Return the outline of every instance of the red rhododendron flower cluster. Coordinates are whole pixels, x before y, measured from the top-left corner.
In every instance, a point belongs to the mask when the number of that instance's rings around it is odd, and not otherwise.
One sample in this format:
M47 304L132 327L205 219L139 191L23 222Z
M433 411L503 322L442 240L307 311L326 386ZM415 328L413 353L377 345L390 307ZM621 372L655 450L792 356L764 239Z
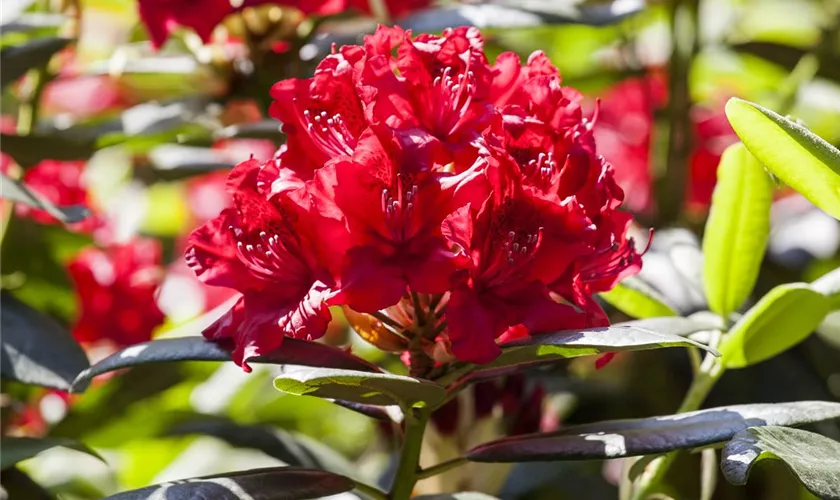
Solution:
M489 362L499 354L498 341L547 331L607 324L606 316L592 297L641 267L633 242L624 235L632 218L618 209L624 194L614 180L612 166L596 153L592 122L582 117L580 93L562 85L559 73L542 52L533 54L524 65L514 53L502 54L493 66L487 62L480 33L474 28L447 29L442 36L422 34L415 37L400 28L381 28L361 46L343 46L321 61L312 78L284 80L274 85L272 115L282 121L288 142L271 162L245 161L232 170L226 186L234 204L192 234L186 260L205 283L236 289L244 295L237 305L203 333L210 339L233 343L233 359L239 363L278 347L284 335L314 340L322 335L330 319L329 305L342 305L360 313L371 313L398 337L418 339L432 359Z
M193 29L205 43L210 39L214 29L228 16L248 7L271 4L296 8L307 14L324 15L338 14L351 10L371 15L370 0L195 0L139 0L139 14L148 31L153 45L158 49L178 26ZM432 0L384 0L390 16L400 17L414 10L429 6Z
M25 185L56 206L71 206L75 205L89 207L88 192L84 177L85 161L66 161L44 160L25 172L22 179ZM58 220L52 215L43 210L33 208L22 203L15 206L15 210L18 216L29 217L38 222L49 224L59 224ZM74 230L82 232L91 232L103 223L97 216L93 215L79 222L68 225Z
M117 348L131 345L150 340L153 330L164 321L164 316L156 302L158 288L163 277L161 266L162 250L159 241L144 238L103 248L89 247L80 252L67 267L78 293L80 315L73 329L73 336L83 344L93 344L104 340L112 343Z

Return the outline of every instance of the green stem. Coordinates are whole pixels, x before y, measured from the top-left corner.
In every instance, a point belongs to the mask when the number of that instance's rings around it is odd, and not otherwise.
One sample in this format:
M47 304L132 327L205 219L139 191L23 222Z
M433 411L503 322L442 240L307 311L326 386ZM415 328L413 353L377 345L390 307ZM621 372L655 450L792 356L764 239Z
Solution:
M666 165L666 170L657 187L657 195L659 226L667 225L676 221L681 213L686 188L688 160L691 147L691 138L689 74L692 60L699 50L698 35L698 20L699 0L673 0L670 15L672 50L669 63L669 103L667 113L669 125Z
M40 107L40 101L48 78L46 66L28 71L28 80L31 85L30 90L21 103L18 111L17 126L17 131L18 135L27 135L31 133L37 123Z
M388 497L386 493L374 487L361 482L356 481L355 489L376 500L388 500Z
M724 367L720 359L708 353L701 367L700 371L694 380L676 413L681 413L698 410L708 394L725 371ZM642 500L648 497L662 480L679 452L673 451L651 462L639 478L635 493L632 498L636 500Z
M455 468L456 468L469 462L465 457L460 457L445 461L430 467L420 470L417 475L418 479L423 479L441 474Z
M406 410L405 431L404 439L398 466L393 485L388 496L389 500L408 500L411 496L415 485L419 477L419 461L423 437L430 414L430 409L416 409Z

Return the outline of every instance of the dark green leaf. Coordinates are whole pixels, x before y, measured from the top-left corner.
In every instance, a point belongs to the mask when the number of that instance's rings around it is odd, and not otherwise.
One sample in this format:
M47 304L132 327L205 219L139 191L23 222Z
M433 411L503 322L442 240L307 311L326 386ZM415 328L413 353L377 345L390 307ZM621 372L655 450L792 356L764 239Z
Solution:
M81 443L70 439L58 438L3 437L0 441L0 445L2 448L2 455L0 455L0 469L4 469L24 460L31 458L40 453L49 449L59 446L71 449L88 454L97 458L104 462L105 460L93 450Z
M527 461L600 459L657 454L675 450L705 446L729 440L737 433L749 427L768 425L795 426L840 417L840 403L816 401L786 403L741 405L709 409L667 416L599 422L569 427L558 432L515 436L480 445L467 453L469 460L480 462L522 462Z
M74 378L89 366L85 353L68 332L53 320L10 295L4 292L0 301L0 315L2 334L0 338L0 372L3 378L61 390L68 390Z
M719 349L723 355L723 362L727 368L742 368L775 356L800 342L813 332L829 312L829 300L823 295L803 283L791 283L777 286L769 292L737 321L723 341Z
M496 497L482 493L476 492L458 492L456 493L433 494L414 497L414 500L500 500Z
M704 234L703 245L704 264L703 272L706 295L711 310L724 318L741 307L752 291L756 281L770 232L770 211L774 187L771 177L741 142L728 147L723 153L717 172L717 183L714 190L711 207Z
M63 206L59 207L54 205L41 195L35 191L30 189L20 181L13 180L4 174L0 173L3 183L2 199L3 198L16 202L25 204L38 209L44 210L63 223L73 223L81 221L88 217L90 213L88 209L81 205Z
M678 314L662 295L647 283L637 277L633 276L623 280L611 291L600 294L601 298L617 309L634 318L649 318L667 316L677 316Z
M186 146L171 144L165 144L154 148L149 153L149 159L160 177L166 180L174 180L215 171L231 169L234 165L222 151L209 148Z
M276 120L263 120L255 123L249 123L237 124L226 127L217 133L216 137L220 139L233 138L269 139L277 141L284 139L284 135L281 131L281 123Z
M154 363L184 361L231 361L229 352L215 343L206 341L203 337L195 336L167 339L161 339L131 346L109 356L78 375L72 385L72 391L77 392L84 391L94 377L101 374L135 366ZM362 359L340 349L323 344L290 338L286 338L280 348L266 355L250 359L248 363L281 364L290 364L306 366L322 366L374 372L379 371L377 367Z
M352 477L356 472L355 467L346 459L333 450L305 435L288 432L265 425L241 425L225 418L207 416L180 423L167 430L165 434L169 436L196 434L211 436L222 440L235 447L256 449L291 466L325 470Z
M754 103L732 98L726 104L726 114L733 128L752 154L768 169L776 176L820 208L836 218L840 217L840 151L806 128Z
M46 490L25 473L17 468L11 467L0 471L0 498L36 500L52 500L53 496Z
M48 135L28 135L24 136L9 134L0 134L0 144L3 152L9 155L24 169L31 167L46 159L61 161L88 160L95 151L94 143L81 140L72 140L56 133Z
M337 399L379 406L399 405L404 408L422 406L435 408L444 398L447 392L440 385L424 380L384 373L373 373L348 370L321 368L296 368L287 370L275 379L274 385L280 391L296 395L307 395L331 399Z
M811 283L811 288L827 297L830 300L832 309L836 309L840 308L840 268L838 268L825 274Z
M177 500L211 499L218 500L296 500L313 499L342 493L352 490L356 484L349 478L323 471L304 469L292 467L277 467L234 472L218 475L175 481L109 496L106 500L150 500L154 499Z
M21 45L7 47L0 50L0 65L2 69L0 76L0 88L4 88L24 75L28 70L42 66L48 63L52 56L68 45L72 41L68 38L51 37L47 38L37 38Z
M770 42L752 41L731 46L736 51L755 55L781 66L791 72L799 62L811 49L806 49ZM840 82L840 57L835 53L828 51L819 55L822 61L817 70L816 76Z
M832 500L840 500L840 443L815 433L785 427L769 426L767 427L752 427L739 433L723 447L721 458L721 468L726 479L731 483L738 485L746 484L751 470L756 463L766 459L773 459L782 461L805 487L809 491L821 499Z
M62 14L39 12L30 12L23 14L9 22L3 24L0 28L4 34L12 32L42 30L48 29L54 32L68 21L68 17Z

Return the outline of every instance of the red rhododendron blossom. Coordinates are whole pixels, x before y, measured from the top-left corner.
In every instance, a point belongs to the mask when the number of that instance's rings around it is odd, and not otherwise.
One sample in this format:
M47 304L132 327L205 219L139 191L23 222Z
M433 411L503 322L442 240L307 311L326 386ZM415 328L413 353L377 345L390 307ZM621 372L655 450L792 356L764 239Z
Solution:
M153 330L163 322L164 315L157 306L157 292L163 276L161 266L162 250L158 241L151 239L137 239L130 242L103 248L90 247L82 251L68 266L68 271L75 284L80 308L80 315L72 333L80 342L93 344L101 341L110 342L116 347L123 347L150 340Z
M89 206L87 189L84 176L85 162L81 161L66 161L44 160L26 171L21 180L29 187L55 206ZM16 214L22 217L29 217L41 223L52 224L60 223L55 217L43 210L33 208L24 204L17 204L15 208ZM83 232L89 232L101 225L101 220L95 216L91 216L80 222L68 225L71 229Z
M322 336L331 317L326 301L332 296L333 278L322 263L315 239L319 221L313 215L308 195L302 187L278 193L272 192L270 180L279 174L273 161L262 165L256 160L249 160L236 166L228 178L228 191L233 199L233 207L223 210L219 216L192 233L186 255L187 263L203 282L234 289L243 294L238 303L221 318L203 332L207 338L233 344L233 359L247 368L247 360L277 348L285 335L312 340Z
M618 209L625 195L616 182L612 165L596 152L593 130L597 120L583 118L580 92L561 85L560 74L543 53L534 53L523 66L515 54L502 54L492 67L484 56L481 34L474 28L447 29L440 35L413 35L398 28L381 27L360 46L341 46L319 64L312 79L279 81L273 88L271 114L283 122L288 141L272 162L244 162L232 173L227 187L235 206L195 232L186 258L202 280L244 293L239 305L204 334L210 339L232 339L237 362L279 346L284 335L313 339L323 334L328 318L327 305L345 305L352 325L367 339L390 350L421 346L402 356L413 372L421 374L453 359L483 363L491 361L500 353L499 343L522 336L606 324L606 316L592 297L640 269L640 257L626 232L632 217Z
M687 187L687 198L686 202L689 209L701 211L707 210L710 204L713 191L716 184L717 168L724 150L730 145L739 140L731 126L723 110L723 104L716 109L696 106L692 109L691 116L694 132L694 146L691 156L689 168L689 177L690 181Z

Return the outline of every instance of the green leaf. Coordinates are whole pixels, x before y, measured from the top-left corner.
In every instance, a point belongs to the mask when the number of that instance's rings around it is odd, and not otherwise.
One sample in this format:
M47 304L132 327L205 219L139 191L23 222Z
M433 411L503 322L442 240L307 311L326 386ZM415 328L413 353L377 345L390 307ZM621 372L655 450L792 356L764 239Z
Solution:
M0 315L2 334L0 338L0 375L5 379L62 390L68 390L74 378L89 366L85 353L68 332L52 319L27 305L8 293L3 293L0 302Z
M479 492L459 492L455 493L448 493L424 495L413 497L416 500L499 500L498 498Z
M0 65L3 69L0 75L0 88L4 88L21 77L30 69L46 65L52 57L55 54L68 45L72 40L67 38L50 37L46 38L37 38L21 45L7 47L0 50Z
M752 427L737 434L722 450L721 467L725 478L731 483L738 485L746 484L751 470L756 463L766 459L780 460L789 468L806 489L821 499L832 500L840 500L840 443L815 433L778 426Z
M830 302L826 297L803 283L791 283L777 286L771 290L756 304L740 318L730 331L719 348L723 356L723 363L728 368L742 368L775 356L799 343L813 332L830 310Z
M90 215L90 211L85 207L81 205L62 206L60 207L53 204L41 195L35 191L30 189L20 181L14 180L0 172L0 178L3 182L3 190L0 197L16 202L23 203L32 207L43 210L65 224L78 222L83 220Z
M637 277L633 276L623 280L611 291L600 294L601 298L622 312L634 318L649 318L667 316L678 316L678 314L662 295L647 283Z
M704 282L708 302L711 310L725 319L744 303L753 289L767 244L770 228L770 210L772 202L773 182L765 170L740 142L726 148L721 158L709 216L706 225L703 242L704 266Z
M804 127L789 120L772 111L752 103L732 97L726 105L726 114L735 131L753 155L776 176L820 208L836 218L840 217L840 151Z
M47 438L13 437L3 437L0 441L0 446L2 449L2 455L0 455L0 469L4 469L24 460L31 458L40 453L47 450L58 446L78 451L95 457L105 462L101 456L85 445L71 439L45 437Z
M24 136L9 134L0 134L0 141L2 145L2 151L12 157L22 168L27 169L46 159L61 161L88 160L96 150L93 143L89 141L70 139L57 133L48 135L28 135Z
M235 472L199 478L180 480L108 496L106 500L150 500L154 499L179 500L192 500L197 498L235 500L285 500L314 499L339 494L352 490L355 486L355 482L346 477L323 471L290 467L276 467Z
M234 165L222 151L214 149L173 144L163 144L152 149L149 153L149 159L157 174L160 178L170 181L221 170L230 170Z
M19 498L23 498L29 500L54 500L54 497L49 492L36 482L28 475L16 467L11 467L2 471L2 484L0 484L0 498L12 499Z
M521 462L532 461L601 459L658 454L680 449L696 448L726 441L739 432L750 427L770 425L796 426L840 417L840 403L816 401L786 403L738 405L715 408L666 416L598 422L568 427L560 431L508 437L478 446L467 453L468 460L479 462Z
M643 350L671 347L696 347L717 354L715 350L685 337L693 333L718 328L714 323L676 316L674 317L652 318L615 324L609 327L578 330L569 330L531 336L501 345L502 353L495 361L485 365L462 364L436 380L440 385L448 386L453 383L463 384L514 373L538 364L553 362L562 359L613 352Z
M830 306L832 310L840 309L840 268L838 268L825 274L812 282L810 286L814 290L822 294L828 298L830 302Z
M231 361L230 353L215 343L207 341L200 336L160 339L131 346L111 355L78 374L72 385L72 392L80 392L85 390L93 378L102 374L131 367L157 363L191 361ZM309 341L287 338L279 348L265 355L249 359L249 363L280 364L290 364L306 366L330 367L373 372L379 371L378 367L341 349Z
M290 370L275 378L274 385L280 391L296 395L308 395L324 398L337 399L382 406L399 405L404 408L419 406L434 408L443 401L446 394L444 388L432 382L409 377L383 373L371 373L348 370L320 368L303 368Z

